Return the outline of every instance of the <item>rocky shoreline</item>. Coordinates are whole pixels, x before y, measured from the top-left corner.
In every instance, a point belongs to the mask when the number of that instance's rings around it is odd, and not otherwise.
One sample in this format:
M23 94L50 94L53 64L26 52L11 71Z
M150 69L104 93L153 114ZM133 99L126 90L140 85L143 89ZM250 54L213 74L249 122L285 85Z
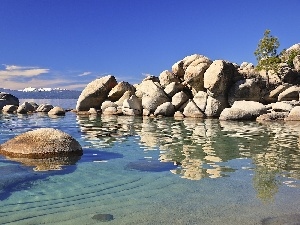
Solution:
M87 85L78 98L76 107L73 111L79 114L93 114L139 116L152 116L156 117L165 116L171 117L214 118L222 120L295 120L300 120L300 104L299 100L300 86L300 54L294 58L294 68L290 68L287 63L280 63L280 74L271 73L268 77L268 82L264 71L257 72L253 64L245 62L240 65L223 60L211 60L206 56L194 54L176 62L169 70L165 70L158 76L148 76L139 84L132 85L124 81L118 83L115 77L111 75L96 79ZM6 113L16 113L45 112L51 115L65 115L66 110L58 106L54 107L48 104L38 105L34 103L25 102L19 105L19 101L15 96L1 92L0 97L0 109ZM300 50L300 44L296 44L286 50L295 49Z

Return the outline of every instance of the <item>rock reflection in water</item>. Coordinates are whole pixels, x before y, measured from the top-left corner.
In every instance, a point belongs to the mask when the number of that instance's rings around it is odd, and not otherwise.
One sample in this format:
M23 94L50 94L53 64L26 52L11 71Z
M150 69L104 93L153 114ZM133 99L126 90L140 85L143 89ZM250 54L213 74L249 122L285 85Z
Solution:
M14 160L13 161L19 162L26 166L34 167L33 170L36 171L45 171L58 170L62 170L63 165L64 166L71 165L75 165L81 158L81 156L75 155L72 155L68 156L59 156L48 158L35 159L33 158L16 158L6 157L10 160Z
M290 182L283 181L283 178L291 178L300 179L300 159L299 140L300 133L299 124L295 123L291 123L265 122L262 124L254 122L236 122L220 121L221 126L226 135L234 140L239 149L241 156L251 158L255 167L254 169L253 184L257 192L257 196L264 201L269 201L273 199L281 184L289 184Z
M253 179L253 185L257 191L257 195L262 199L272 199L281 184L290 184L289 179L300 179L300 152L299 148L300 144L300 126L296 123L276 123L276 122L261 124L254 121L245 122L231 121L220 121L213 119L197 119L193 118L175 119L171 118L127 117L122 116L90 117L83 117L79 116L77 120L83 135L94 147L112 146L116 141L126 140L127 136L134 136L138 135L140 138L136 140L141 148L144 152L156 150L158 160L162 162L171 162L179 166L169 171L186 179L197 180L204 178L216 178L230 175L236 169L229 166L229 161L235 159L251 159L253 164L242 166L242 169L252 170L254 174Z
M103 116L91 115L77 115L77 122L80 126L80 128L84 138L93 146L93 148L97 147L101 148L106 147L113 145L113 143L117 141L121 142L123 137L132 136L136 133L135 132L136 126L139 126L141 122L141 118L137 118L128 116L109 116L101 115Z

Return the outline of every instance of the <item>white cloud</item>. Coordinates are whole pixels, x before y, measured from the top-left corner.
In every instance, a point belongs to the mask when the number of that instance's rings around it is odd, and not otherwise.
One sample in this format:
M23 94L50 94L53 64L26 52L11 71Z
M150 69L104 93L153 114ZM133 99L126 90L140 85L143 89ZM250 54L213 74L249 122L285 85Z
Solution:
M37 67L33 67L25 66L27 67L22 66L10 65L5 65L4 63L5 69L6 70L0 70L0 76L4 76L8 77L13 76L19 76L30 77L37 76L41 74L49 73L49 69L41 68Z
M93 72L84 72L78 75L79 76L86 76L91 74Z

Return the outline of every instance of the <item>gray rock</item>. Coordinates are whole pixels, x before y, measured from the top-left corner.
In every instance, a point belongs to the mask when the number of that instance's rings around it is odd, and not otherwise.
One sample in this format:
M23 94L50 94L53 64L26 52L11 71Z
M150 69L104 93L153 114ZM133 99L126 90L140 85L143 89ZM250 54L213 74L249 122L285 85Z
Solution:
M65 154L71 154L82 155L82 147L73 137L66 133L62 131L56 129L50 128L40 128L35 130L26 132L11 139L0 146L0 153L6 155L16 157L41 158L58 155Z
M52 106L54 105L46 104L40 104L38 108L35 110L38 112L48 112L55 107Z
M108 95L108 99L112 101L116 101L120 99L124 94L127 91L129 91L131 95L135 93L136 90L135 87L127 82L122 81L122 82L119 83L114 87L112 89L109 93Z
M90 113L88 114L98 114L98 111L94 108L90 108L88 112Z
M193 92L193 93L197 93L199 91L204 91L204 74L205 72L209 67L212 63L212 61L207 58L207 57L199 55L195 60L190 63L186 69L184 76L184 80L186 84L188 84L191 88Z
M184 116L187 117L200 118L204 118L205 116L203 112L199 109L193 100L189 100L189 101L185 107L183 113Z
M159 83L160 81L158 77L151 75L149 75L145 78L144 78L142 82L145 81L149 80L155 82Z
M290 87L284 91L279 94L278 97L278 101L286 101L297 100L298 102L299 98L300 87L296 86L291 86L293 87Z
M276 112L290 112L292 110L293 106L291 104L284 102L277 102L273 104L272 105L272 110Z
M294 69L299 73L300 73L300 55L297 55L293 60Z
M212 97L208 95L207 99L207 103L205 108L205 112L204 112L207 117L219 117L221 113L224 109L228 107L228 103L226 98L222 96L214 97Z
M175 112L175 109L171 102L168 102L164 103L157 107L157 108L154 113L155 116L161 115L164 116L173 116Z
M233 79L235 72L235 68L232 63L227 62L223 60L215 60L204 73L204 87L210 91L213 95L214 96L227 95L227 92L230 86L232 85Z
M285 83L283 84L282 84L278 86L273 90L270 92L269 97L272 98L276 99L277 100L280 93L281 93L293 85Z
M267 113L267 108L261 103L253 101L236 101L232 106L232 108L245 110L246 111L254 118L258 117L260 115Z
M142 113L142 103L140 99L139 99L134 95L133 95L128 99L124 100L122 107L122 111L124 115L128 115L132 116L137 115L141 115Z
M188 96L185 92L182 91L177 93L172 97L172 103L174 106L176 110L180 108L184 103L188 101L189 97Z
M174 118L184 118L184 116L182 112L178 111L177 110L174 114Z
M0 110L6 105L12 105L19 106L19 99L16 97L10 94L4 92L0 92Z
M110 107L114 107L116 108L119 106L115 103L110 101L104 101L101 105L101 109L103 112L106 108Z
M289 67L290 66L286 63L280 63L279 74L280 77L283 82L295 85L300 84L300 76L296 71Z
M58 106L55 106L55 107L51 109L48 113L48 115L54 115L61 116L65 115L65 110L62 108Z
M119 100L115 102L118 106L122 107L123 105L123 103L125 100L130 98L132 94L131 95L131 91L126 91L123 95Z
M160 83L163 87L167 87L166 86L173 82L178 83L180 82L180 79L174 75L171 71L166 70L164 71L159 75L159 79Z
M256 118L256 121L278 121L283 120L287 117L289 113L287 112L271 112L269 113L260 115L260 116Z
M287 121L300 121L300 106L297 106L292 109L291 110L288 115L285 119Z
M181 60L177 62L172 66L172 73L176 76L180 78L183 78L184 76L185 71L184 70L183 68L184 62Z
M238 108L225 108L221 113L219 119L220 120L248 120L253 119L253 117L248 111Z
M207 93L203 91L199 91L194 97L193 100L199 108L201 111L205 112L207 101L208 95Z
M109 75L95 80L88 84L82 92L79 97L77 101L76 108L77 111L88 111L90 108L94 108L99 109L102 103L104 102L112 88L116 86L117 82L114 76Z
M177 93L181 91L185 88L183 84L174 82L172 82L166 86L164 90L164 91L167 95L170 99L171 98Z
M18 107L17 112L17 113L24 114L28 113L29 112L34 112L35 110L35 109L29 102L25 102L23 103Z
M117 107L111 106L107 107L102 111L103 116L104 115L117 115L121 113L121 111L119 111Z
M138 86L136 94L138 92L142 93L142 104L143 108L149 110L150 113L153 113L155 111L157 107L163 103L170 101L170 100L162 88L158 83L154 83L153 81L150 80L144 81Z
M261 84L260 80L252 79L247 79L238 81L234 84L233 84L229 91L228 96L228 101L229 105L231 105L236 101L244 100L251 101L255 101L257 102L261 101L262 97L264 96L262 84Z
M18 107L14 105L5 105L2 110L3 112L10 113L16 112L16 111Z

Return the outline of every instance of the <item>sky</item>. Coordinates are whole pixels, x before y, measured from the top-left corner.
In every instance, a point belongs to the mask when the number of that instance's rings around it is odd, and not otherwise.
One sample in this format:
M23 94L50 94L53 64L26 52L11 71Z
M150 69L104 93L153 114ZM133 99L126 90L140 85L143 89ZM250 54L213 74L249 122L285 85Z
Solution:
M270 29L272 35L278 37L280 44L279 51L300 42L300 0L182 0L0 0L0 87L17 90L29 87L58 87L73 90L81 90L90 82L98 78L108 75L114 75L118 82L126 81L132 84L139 83L148 75L158 76L163 70L171 70L172 65L186 56L194 54L204 55L213 60L221 59L240 64L245 61L257 64L253 53L265 30Z

